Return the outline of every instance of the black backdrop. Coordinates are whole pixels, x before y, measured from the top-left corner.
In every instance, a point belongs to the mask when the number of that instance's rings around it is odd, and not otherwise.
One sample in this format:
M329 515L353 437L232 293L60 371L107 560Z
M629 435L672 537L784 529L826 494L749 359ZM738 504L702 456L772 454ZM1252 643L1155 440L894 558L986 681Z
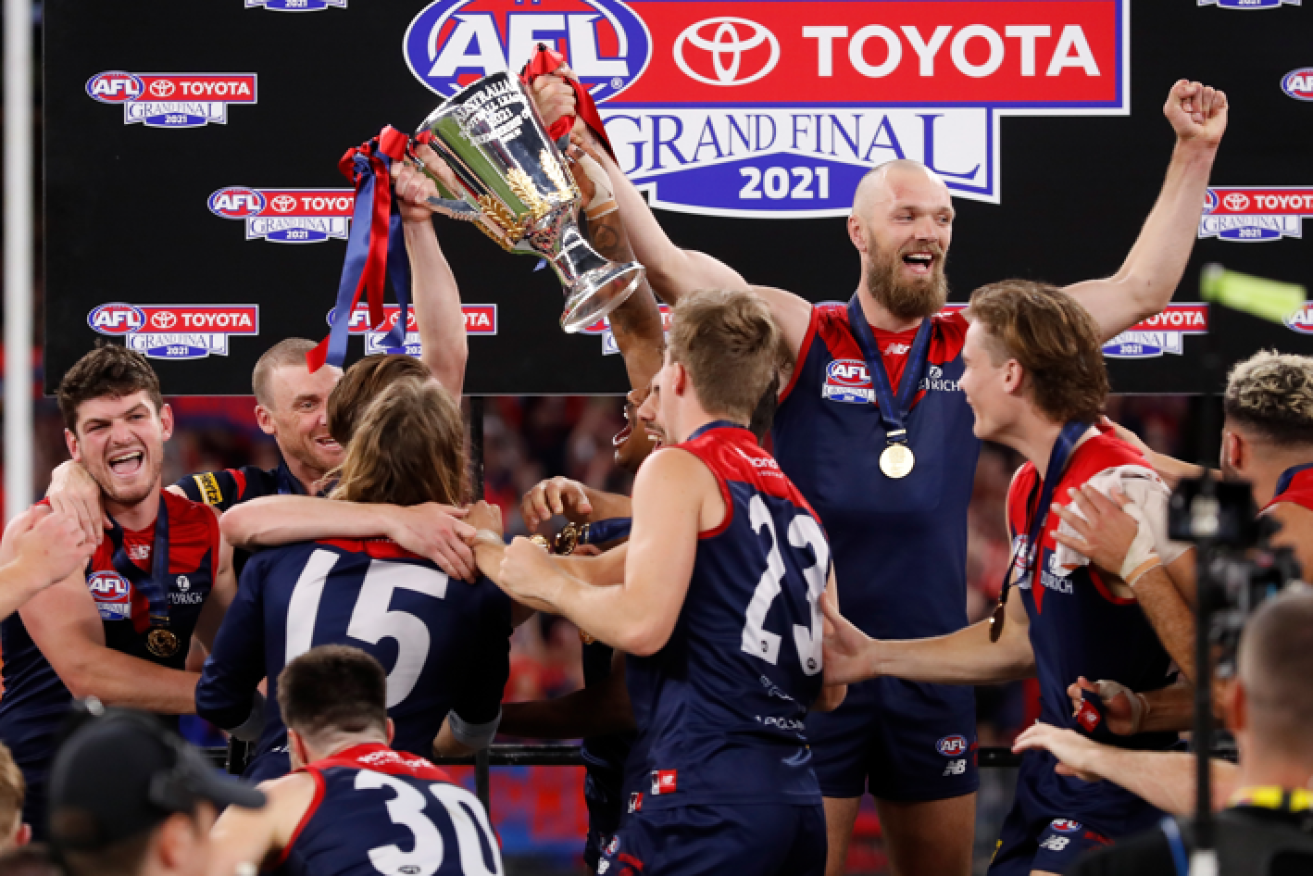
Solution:
M45 7L46 387L50 392L68 367L102 335L92 330L88 316L109 301L137 305L258 305L258 324L228 338L165 336L157 353L196 357L155 363L169 394L241 394L259 353L281 337L323 337L346 246L342 239L297 244L247 238L244 223L219 217L206 204L225 187L341 190L337 157L389 123L408 131L441 100L412 74L401 51L403 33L426 4L423 0L336 0L323 10L294 12L268 8L298 0L124 0L106 3L48 0ZM1297 82L1283 91L1286 74L1313 62L1313 8L1260 0L1271 9L1230 9L1243 0L1137 0L1130 8L1129 116L1002 118L997 146L1001 173L1000 204L960 199L948 274L958 302L979 284L1013 274L1065 283L1116 271L1158 192L1174 139L1160 109L1171 84L1183 75L1226 89L1231 102L1230 125L1211 179L1215 187L1312 185L1313 107ZM627 389L619 357L603 355L599 336L564 336L556 326L562 294L550 271L533 272L533 260L506 255L472 228L439 220L438 231L468 303L496 305L497 334L472 334L466 392L474 394L613 393ZM756 282L789 288L815 300L847 298L859 271L841 218L787 219L732 218L657 212L675 241L720 256ZM1295 217L1281 238L1259 242L1200 239L1175 300L1197 302L1199 267L1210 260L1259 275L1305 283L1309 252ZM126 119L153 110L97 101L141 88L158 95L196 87L179 78L150 78L149 72L258 75L256 102L205 108L164 107L154 124ZM1203 337L1191 334L1179 354L1109 361L1115 392L1201 392ZM1227 362L1264 347L1313 353L1313 341L1294 329L1214 310L1211 329ZM100 310L102 326L127 328L156 311L117 312ZM706 15L749 15L759 4L705 2ZM168 130L190 112L222 114L225 121ZM850 15L878 22L885 4L873 2L847 6ZM192 313L174 309L165 318L175 334ZM104 71L129 71L139 79L95 78ZM525 6L515 0L482 0L485 6ZM642 15L654 5L637 0L628 6ZM227 353L201 356L207 343Z

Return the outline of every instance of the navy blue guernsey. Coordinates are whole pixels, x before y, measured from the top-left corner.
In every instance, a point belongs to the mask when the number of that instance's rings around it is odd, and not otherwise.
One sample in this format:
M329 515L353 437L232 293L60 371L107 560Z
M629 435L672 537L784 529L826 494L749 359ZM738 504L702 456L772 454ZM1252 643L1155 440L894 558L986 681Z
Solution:
M208 504L223 512L236 505L253 499L271 495L306 495L305 490L299 481L292 474L284 461L280 460L279 466L271 470L264 470L254 466L245 466L240 468L198 473L184 477L175 483L191 500Z
M658 452L690 452L712 470L724 498L726 514L720 527L700 534L691 580L674 631L665 646L649 657L630 657L625 676L640 737L630 767L651 777L641 802L642 810L697 804L820 804L820 794L803 731L803 718L822 687L821 599L828 581L830 550L818 519L805 500L746 428L714 422L677 447Z
M378 743L355 746L303 769L316 782L316 793L274 871L281 876L377 876L381 873L435 876L493 876L504 873L497 841L483 806L474 795L450 781L444 772L422 758L404 755Z
M393 745L399 750L423 756L431 753L433 740L449 712L453 713L453 729L486 727L498 720L502 693L509 671L510 600L492 583L482 579L475 585L451 580L432 563L403 550L388 540L304 542L255 553L241 576L238 594L227 614L197 688L197 714L224 728L239 726L247 717L252 693L261 679L268 677L265 726L246 776L260 781L287 772L286 733L277 704L276 678L288 661L320 644L350 644L378 659L388 673L388 710L397 727Z
M110 537L103 538L85 569L86 585L101 617L106 647L178 671L185 667L188 643L213 584L219 556L219 523L210 509L163 490L159 512L168 514L168 570L169 628L183 645L171 658L154 656L146 646L150 609L148 598L116 569L113 558L115 547ZM0 702L0 740L9 747L28 784L27 821L44 834L44 816L34 817L44 803L44 783L54 751L55 738L72 704L71 693L32 639L18 611L0 623L0 636L4 657L4 694ZM152 568L155 523L145 530L123 530L123 541L128 559L147 573Z
M968 324L958 311L934 316L925 374L907 418L908 443L915 456L915 468L901 480L883 475L877 462L888 443L863 355L849 328L847 307L840 304L815 305L793 375L782 396L772 429L773 451L782 469L819 515L830 539L845 617L872 637L901 639L945 635L966 626L966 578L967 516L980 444L973 432L974 416L957 384L965 368L960 356ZM876 331L892 386L897 387L912 332L904 339Z
M1039 540L1040 550L1031 569L1022 574L1029 517L1038 498L1040 477L1029 462L1016 475L1008 495L1008 524L1013 538L1014 580L1030 621L1029 636L1034 652L1041 694L1041 720L1125 748L1159 750L1175 747L1179 738L1173 733L1144 733L1133 736L1116 736L1100 726L1091 709L1073 717L1066 689L1080 677L1115 680L1138 692L1153 691L1174 682L1170 659L1136 600L1113 591L1099 570L1088 564L1069 571L1056 564L1054 534L1061 522L1057 514L1049 513ZM1017 792L1018 800L1062 818L1075 820L1115 838L1157 820L1157 813L1133 795L1107 781L1093 784L1055 774L1048 752L1026 752ZM1078 488L1098 473L1118 466L1149 466L1139 451L1112 435L1100 434L1077 446L1053 494L1058 505L1070 504L1068 488ZM1039 571L1039 586L1034 586L1034 569Z

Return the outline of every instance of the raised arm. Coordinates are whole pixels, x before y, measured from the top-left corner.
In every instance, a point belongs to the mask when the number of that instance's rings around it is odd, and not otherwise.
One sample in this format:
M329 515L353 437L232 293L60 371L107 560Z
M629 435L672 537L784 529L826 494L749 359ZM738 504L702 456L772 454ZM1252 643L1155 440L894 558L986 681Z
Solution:
M405 240L411 268L415 318L421 340L421 358L444 388L459 400L463 390L463 381L468 355L468 344L463 311L458 286L437 239L432 219L435 211L426 204L427 198L438 196L437 188L431 179L407 162L395 162L393 166L394 187L402 203L401 210ZM446 177L450 173L444 163L428 145L419 145L415 152L429 171Z
M407 550L430 559L450 576L469 580L473 571L473 559L462 538L474 535L474 530L455 517L464 515L464 510L432 503L407 507L389 505L346 503L305 496L280 495L257 498L231 508L221 518L222 534L234 546L248 550L322 538L390 538Z
M1177 140L1160 194L1138 237L1118 272L1110 278L1080 282L1067 288L1093 315L1106 341L1140 321L1159 312L1169 303L1183 273L1195 240L1211 168L1227 122L1227 100L1224 93L1196 82L1180 80L1172 87L1163 111L1176 133Z

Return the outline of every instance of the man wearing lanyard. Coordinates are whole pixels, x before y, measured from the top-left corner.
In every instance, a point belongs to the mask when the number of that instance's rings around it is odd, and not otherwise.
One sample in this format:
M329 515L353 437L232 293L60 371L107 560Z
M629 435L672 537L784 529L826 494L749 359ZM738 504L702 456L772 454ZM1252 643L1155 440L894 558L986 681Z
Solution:
M317 345L307 339L289 338L274 345L259 358L252 375L256 422L277 443L280 465L268 471L253 465L189 475L167 488L172 493L216 507L222 513L237 504L268 495L323 495L324 477L343 461L343 449L328 431L327 410L328 397L342 376L341 369L326 365L312 374L306 366L306 353ZM463 313L458 288L437 240L432 220L433 210L422 205L423 176L399 162L394 167L395 188L400 199L403 227L413 281L415 323L421 338L421 360L447 390L459 395L468 353ZM76 514L92 539L98 543L103 533L99 486L76 461L68 461L54 471L48 497L54 508ZM432 557L447 573L460 576L472 568L472 559L451 518L433 513L426 521L442 533L446 551L462 560L458 567L436 552ZM419 146L419 154L431 164L440 162L428 146ZM245 552L239 552L238 569L244 564Z
M635 250L657 294L671 305L691 290L752 288L768 302L798 363L782 395L773 433L775 454L785 472L821 515L834 546L837 575L844 584L844 612L872 636L940 636L965 627L967 514L979 444L971 434L971 416L958 389L966 321L960 314L940 314L947 295L944 267L955 214L947 186L915 161L894 161L868 174L856 192L847 231L861 258L861 282L849 306L813 304L784 290L750 286L736 271L705 254L680 249L665 235L638 192L603 150L592 151L608 170ZM936 749L940 739L958 735L975 744L975 712L972 691L883 679L854 687L840 710L808 717L808 728L827 811L830 876L841 873L862 793L875 795L893 866L902 876L965 874L970 871L977 773L969 759L961 773L944 769L951 759ZM1225 95L1191 81L1174 84L1163 109L1178 138L1162 191L1137 240L1116 276L1075 284L1069 290L1093 316L1104 341L1164 307L1180 279L1193 245L1212 162L1227 122ZM893 389L902 384L909 391L893 403ZM915 344L921 359L908 357Z
M951 634L912 641L871 640L827 605L826 612L836 629L825 650L827 683L891 676L922 682L963 685L991 683L1039 675L1043 720L1111 739L1095 706L1071 716L1066 689L1076 677L1117 678L1137 690L1151 690L1171 684L1170 661L1134 591L1141 577L1158 566L1138 567L1125 578L1098 570L1077 554L1065 555L1053 537L1061 521L1049 507L1070 501L1069 491L1096 480L1146 480L1166 492L1136 448L1093 427L1108 391L1098 329L1091 315L1071 296L1055 287L1012 279L980 288L971 297L972 322L965 338L961 387L975 415L975 435L1013 448L1029 460L1015 476L1008 497L1008 522L1015 547L995 617ZM1052 756L1032 751L1023 758L1014 805L1006 820L990 873L1000 876L1063 872L1078 852L1155 824L1161 813L1120 788L1087 785L1054 772ZM1175 733L1145 733L1119 740L1126 747L1162 750L1177 744ZM963 762L972 758L966 739L956 735L939 741L943 756ZM1164 541L1154 546L1163 563L1189 562L1182 550Z
M70 453L101 486L99 502L111 527L87 564L34 598L0 625L3 642L5 695L0 702L0 740L9 746L29 785L24 819L39 832L45 831L45 785L57 735L73 697L95 696L108 705L122 705L167 715L193 713L197 675L184 670L193 634L209 648L235 590L230 550L221 537L215 511L161 489L164 443L172 433L172 413L161 397L158 379L142 354L117 346L103 346L88 353L63 377L58 392ZM20 525L6 530L4 550Z

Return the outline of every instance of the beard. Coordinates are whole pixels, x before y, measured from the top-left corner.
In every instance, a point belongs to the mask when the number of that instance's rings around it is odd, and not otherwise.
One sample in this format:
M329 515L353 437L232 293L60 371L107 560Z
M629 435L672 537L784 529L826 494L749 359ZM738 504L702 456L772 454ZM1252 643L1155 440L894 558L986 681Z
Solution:
M872 261L866 280L866 287L873 300L881 304L894 316L901 319L913 319L930 317L942 310L948 298L948 287L944 269L944 251L937 242L912 244L895 253L882 253L868 234L868 251L879 254ZM902 274L903 256L910 252L928 252L934 255L930 272L920 277L907 278Z
M102 477L93 477L99 484L105 498L126 508L139 504L150 496L157 490L163 466L162 454L153 454L147 469L147 477L139 480L132 484L118 484L108 469L108 464Z

